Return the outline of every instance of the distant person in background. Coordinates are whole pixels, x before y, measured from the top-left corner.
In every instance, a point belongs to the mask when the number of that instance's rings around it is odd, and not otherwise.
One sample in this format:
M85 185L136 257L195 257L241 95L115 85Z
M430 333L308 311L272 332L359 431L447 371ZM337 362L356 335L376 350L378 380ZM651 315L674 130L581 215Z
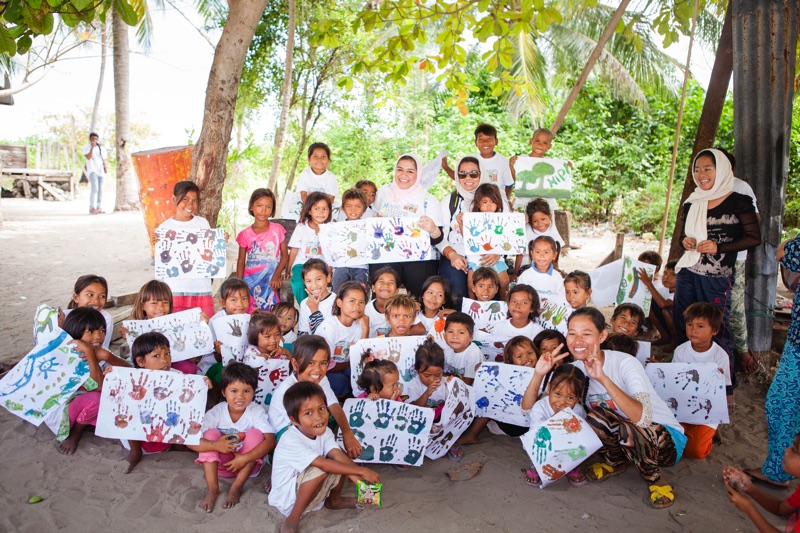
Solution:
M90 183L90 214L99 214L104 213L101 206L102 198L102 186L103 180L107 171L107 164L105 156L99 142L99 138L98 134L91 132L89 138L89 143L84 146L83 150L83 154L86 159L86 163L85 170Z

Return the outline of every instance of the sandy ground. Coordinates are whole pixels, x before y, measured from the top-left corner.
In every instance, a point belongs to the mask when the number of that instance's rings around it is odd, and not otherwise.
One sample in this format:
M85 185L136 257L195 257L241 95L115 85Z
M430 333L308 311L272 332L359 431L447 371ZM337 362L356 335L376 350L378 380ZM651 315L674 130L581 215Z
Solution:
M305 531L326 530L340 532L389 530L424 531L563 531L579 528L584 531L639 530L670 531L753 531L750 522L727 501L719 472L729 463L741 467L758 466L766 451L766 426L763 414L764 388L756 383L744 383L736 392L738 408L722 431L724 442L705 460L682 460L676 467L664 469L664 474L675 486L678 502L669 510L652 510L642 502L647 488L633 469L606 483L573 488L564 479L543 490L526 486L520 469L528 463L518 440L484 433L480 444L465 448L465 462L484 461L483 471L471 481L451 482L444 473L455 465L445 458L401 474L388 467L377 467L385 486L385 507L346 511L323 510L309 515L300 523ZM131 475L124 475L124 452L117 442L86 435L74 457L58 455L52 433L43 425L39 429L0 409L0 454L4 459L0 479L0 531L129 531L133 529L218 532L222 527L276 530L282 518L268 503L261 487L270 469L248 483L240 505L227 511L220 507L230 482L222 481L223 495L212 515L196 508L205 491L202 470L193 462L194 454L175 452L146 457ZM87 216L86 201L57 203L2 199L5 228L0 234L3 251L0 270L6 283L0 307L0 354L4 358L25 354L31 347L31 318L38 303L67 304L75 278L90 271L108 277L112 295L133 292L151 277L152 267L144 228L140 213ZM613 234L574 237L582 247L565 257L561 267L592 269L613 245ZM658 245L631 244L626 251L633 254ZM32 506L25 502L36 494L45 500Z

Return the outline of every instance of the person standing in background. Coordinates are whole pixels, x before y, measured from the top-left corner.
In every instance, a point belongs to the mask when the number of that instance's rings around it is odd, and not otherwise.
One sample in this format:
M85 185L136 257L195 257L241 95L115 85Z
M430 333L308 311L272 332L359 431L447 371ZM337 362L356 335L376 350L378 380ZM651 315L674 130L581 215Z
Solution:
M103 180L107 171L107 164L105 156L99 143L99 135L93 132L89 136L89 143L84 146L83 154L86 159L86 163L85 170L90 183L90 214L99 214L104 213L101 206L102 198L102 186Z

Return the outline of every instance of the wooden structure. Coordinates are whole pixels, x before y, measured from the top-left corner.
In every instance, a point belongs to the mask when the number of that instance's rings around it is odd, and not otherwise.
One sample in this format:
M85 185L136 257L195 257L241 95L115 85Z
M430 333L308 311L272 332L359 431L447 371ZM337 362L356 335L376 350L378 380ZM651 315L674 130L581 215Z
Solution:
M35 148L17 145L0 145L0 158L3 162L0 177L13 178L15 184L20 186L25 197L30 198L36 196L41 200L45 200L45 192L56 201L75 200L75 189L77 178L74 170L76 166L74 156L65 144L37 143ZM30 155L32 150L34 154L33 161Z

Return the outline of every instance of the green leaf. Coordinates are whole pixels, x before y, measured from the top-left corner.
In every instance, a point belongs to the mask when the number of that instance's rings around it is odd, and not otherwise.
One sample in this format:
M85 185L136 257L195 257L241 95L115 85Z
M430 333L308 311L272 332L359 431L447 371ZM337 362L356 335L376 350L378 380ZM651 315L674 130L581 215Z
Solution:
M53 32L54 24L54 18L53 14L48 12L44 16L42 19L42 34L48 35Z
M30 36L26 34L19 38L17 42L17 53L24 54L28 52L32 44L32 40Z
M125 0L113 0L114 7L124 23L130 26L134 26L139 22L139 17L129 3Z
M21 0L11 0L3 16L4 16L5 20L12 23L18 23L22 21L23 4Z
M26 0L28 5L31 9L36 10L40 9L41 5L41 0Z
M64 3L64 0L47 0L47 3L52 7L57 7Z
M17 46L15 41L8 30L0 23L0 53L9 55L10 56L14 56L17 51Z

